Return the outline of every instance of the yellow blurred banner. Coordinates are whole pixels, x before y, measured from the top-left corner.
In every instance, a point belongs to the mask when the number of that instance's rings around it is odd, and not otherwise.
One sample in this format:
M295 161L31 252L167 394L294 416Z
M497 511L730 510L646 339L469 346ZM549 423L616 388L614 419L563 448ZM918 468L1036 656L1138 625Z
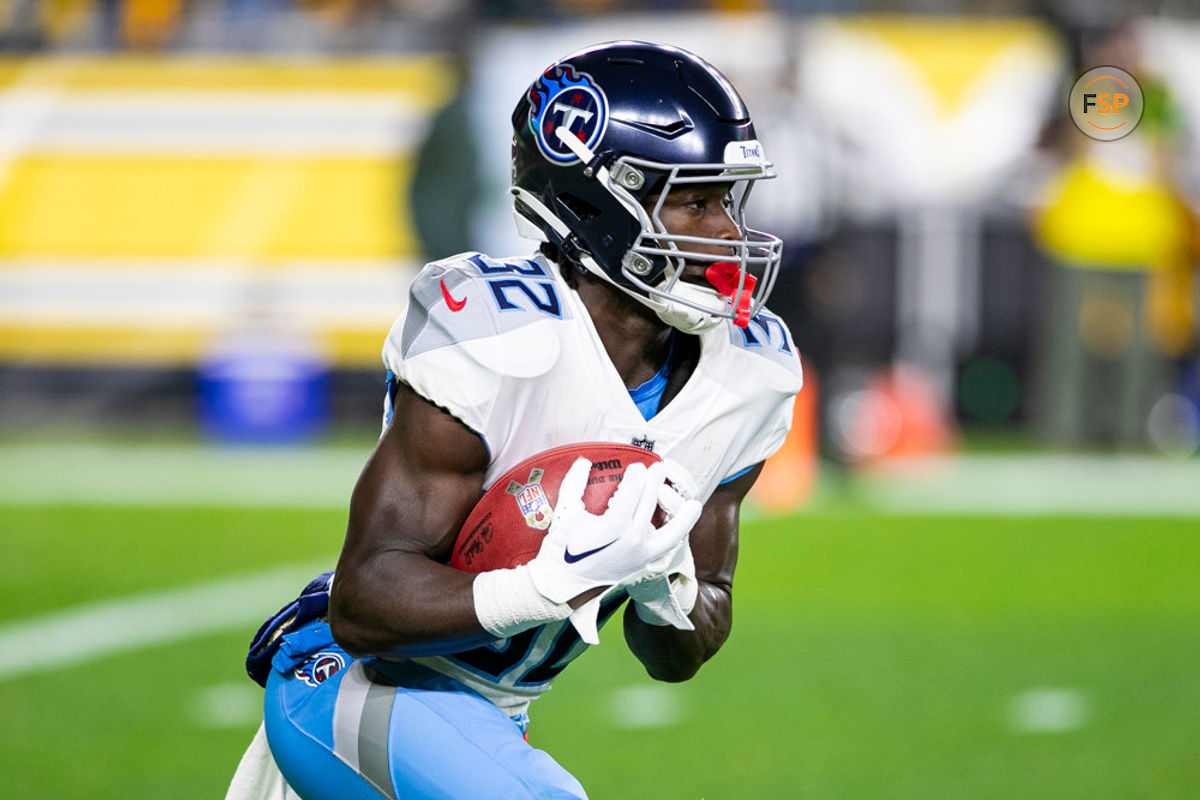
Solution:
M380 259L415 256L417 250L409 223L406 194L410 157L251 156L40 154L15 159L0 195L0 259L158 257L163 270L180 268L170 258L246 259L252 266L269 266L281 259Z
M0 91L19 86L41 86L69 92L105 90L130 91L166 90L200 92L325 92L344 94L371 92L392 96L402 95L426 110L442 105L454 87L454 78L446 58L439 56L409 56L393 59L367 58L339 58L229 57L112 55L108 56L26 58L0 57Z
M181 362L194 363L209 353L213 343L213 330L207 326L149 329L143 326L113 326L91 325L83 329L66 325L0 325L0 360L20 363L69 364L99 364L116 361L125 366L159 366ZM328 363L369 368L379 364L381 343L385 330L371 326L362 328L330 327L323 328L319 353Z
M453 91L453 71L441 57L316 61L124 57L0 59L0 359L28 363L122 363L184 365L194 363L213 339L252 319L257 326L278 319L304 334L339 365L376 365L382 336L404 302L403 288L420 252L410 222L408 191L412 165L433 114Z

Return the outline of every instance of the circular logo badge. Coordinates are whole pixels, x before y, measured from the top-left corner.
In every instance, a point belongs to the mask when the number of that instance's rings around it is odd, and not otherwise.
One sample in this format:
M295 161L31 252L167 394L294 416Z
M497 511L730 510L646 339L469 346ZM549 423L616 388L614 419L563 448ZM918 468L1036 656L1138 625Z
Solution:
M556 130L562 128L590 149L595 147L603 135L608 119L607 101L605 95L586 73L576 73L569 64L547 70L535 84L531 92L532 105L530 122L540 150L547 159L558 164L568 164L577 160L575 153L557 135Z
M324 651L311 656L301 667L296 670L296 676L310 686L316 687L345 668L345 660L340 653L329 651Z
M1140 85L1129 72L1114 66L1099 66L1088 70L1075 81L1069 96L1069 109L1072 120L1078 129L1087 136L1100 141L1114 141L1128 135L1136 128L1143 114L1144 100Z

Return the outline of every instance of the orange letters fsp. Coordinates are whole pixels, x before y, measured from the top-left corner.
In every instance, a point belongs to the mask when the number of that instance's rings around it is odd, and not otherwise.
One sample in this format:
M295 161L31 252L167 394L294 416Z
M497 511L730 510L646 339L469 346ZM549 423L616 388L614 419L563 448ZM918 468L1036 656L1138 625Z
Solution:
M1106 93L1095 94L1089 93L1083 95L1084 114L1089 113L1090 108L1095 108L1096 112L1102 114L1119 113L1122 107L1129 104L1129 95L1121 93L1112 94Z

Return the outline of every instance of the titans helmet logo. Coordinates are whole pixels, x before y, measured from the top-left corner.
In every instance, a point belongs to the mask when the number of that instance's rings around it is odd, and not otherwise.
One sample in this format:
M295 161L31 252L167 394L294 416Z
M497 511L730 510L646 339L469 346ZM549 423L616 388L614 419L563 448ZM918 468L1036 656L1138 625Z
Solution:
M575 155L554 132L561 127L589 148L594 148L603 136L608 120L608 103L603 92L586 73L576 73L569 64L551 66L535 83L530 92L531 109L529 123L541 153L551 162L566 165L578 160Z
M314 687L318 686L326 680L341 671L345 666L345 660L340 653L329 651L324 651L311 656L295 672L296 677L308 685Z

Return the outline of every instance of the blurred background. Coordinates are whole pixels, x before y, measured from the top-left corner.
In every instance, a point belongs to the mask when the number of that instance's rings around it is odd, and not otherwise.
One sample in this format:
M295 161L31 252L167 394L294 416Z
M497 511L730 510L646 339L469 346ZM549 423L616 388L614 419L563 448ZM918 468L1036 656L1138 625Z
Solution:
M534 739L577 773L596 797L1200 797L1200 633L1200 366L1195 279L1200 250L1200 9L1186 2L923 0L611 0L0 0L0 560L0 705L9 711L0 762L18 797L219 797L254 726L261 692L239 673L244 644L261 619L337 558L350 490L379 430L384 383L379 349L422 263L466 250L523 255L507 203L509 113L533 76L557 57L598 40L637 38L683 46L712 61L740 88L780 178L755 190L751 223L785 238L785 265L770 307L789 323L807 372L791 438L767 467L748 508L739 574L739 621L728 647L693 683L663 688L642 677L613 631L535 711ZM1066 98L1075 76L1096 65L1121 66L1139 79L1146 107L1136 131L1114 143L1087 139L1068 118ZM729 751L728 763L695 757L716 744Z

